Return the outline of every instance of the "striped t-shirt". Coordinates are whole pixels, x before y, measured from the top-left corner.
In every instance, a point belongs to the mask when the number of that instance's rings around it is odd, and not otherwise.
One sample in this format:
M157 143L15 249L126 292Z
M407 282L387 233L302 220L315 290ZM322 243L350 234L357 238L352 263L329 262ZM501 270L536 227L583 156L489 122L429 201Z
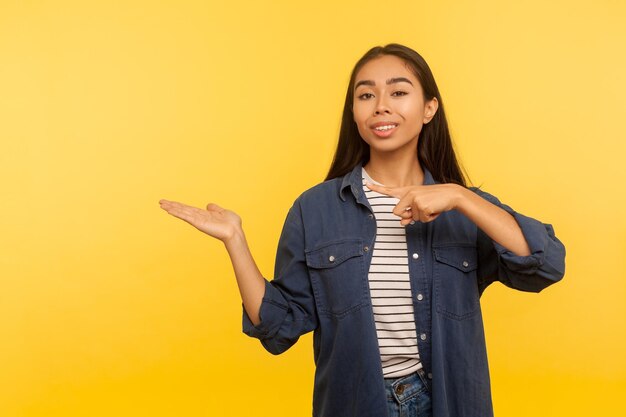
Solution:
M362 172L363 188L375 216L377 228L376 238L368 278L384 378L394 378L410 374L422 368L417 345L417 338L409 275L408 257L405 228L400 222L400 218L391 212L400 199L370 190L365 184L366 180L372 183L382 185L371 178L363 167Z

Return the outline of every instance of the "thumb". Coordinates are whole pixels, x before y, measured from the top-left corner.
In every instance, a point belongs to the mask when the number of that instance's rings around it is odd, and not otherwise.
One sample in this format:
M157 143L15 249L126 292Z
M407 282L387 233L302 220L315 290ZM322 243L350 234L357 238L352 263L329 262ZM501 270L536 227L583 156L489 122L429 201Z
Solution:
M216 211L220 212L223 211L223 208L218 205L214 203L209 203L208 205L207 203L206 209L210 211Z

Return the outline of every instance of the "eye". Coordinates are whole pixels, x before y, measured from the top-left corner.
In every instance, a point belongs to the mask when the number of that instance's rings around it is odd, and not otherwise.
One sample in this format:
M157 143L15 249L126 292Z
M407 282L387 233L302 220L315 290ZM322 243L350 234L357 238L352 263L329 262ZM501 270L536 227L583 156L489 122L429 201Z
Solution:
M357 97L361 100L366 100L368 99L364 97L367 96L374 96L370 93L364 93L358 96ZM392 96L396 94L397 93L399 93L400 94L396 96L403 96L408 94L407 92L401 91L396 91L392 93Z

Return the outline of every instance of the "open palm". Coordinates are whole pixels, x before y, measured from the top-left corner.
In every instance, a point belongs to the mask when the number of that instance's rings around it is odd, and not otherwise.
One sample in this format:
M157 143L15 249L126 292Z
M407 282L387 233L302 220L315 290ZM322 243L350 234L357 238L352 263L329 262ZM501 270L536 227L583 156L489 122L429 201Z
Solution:
M195 227L199 230L211 236L223 241L232 236L236 229L241 227L241 218L235 212L223 208L214 203L210 203L203 209L191 206L178 202L161 199L159 202L162 208L170 214L183 220Z

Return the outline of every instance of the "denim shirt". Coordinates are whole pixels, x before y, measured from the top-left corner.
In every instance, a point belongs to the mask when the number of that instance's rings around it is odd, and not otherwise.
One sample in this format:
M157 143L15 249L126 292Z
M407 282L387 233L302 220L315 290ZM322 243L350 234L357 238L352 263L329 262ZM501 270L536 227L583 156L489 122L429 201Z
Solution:
M265 292L259 312L260 323L254 326L244 308L242 326L245 334L259 339L266 350L273 354L279 354L287 350L305 333L313 331L315 371L312 413L314 417L387 417L387 402L381 360L369 290L368 273L376 236L376 221L362 187L362 162L345 176L323 182L303 192L289 210L279 239L273 281L265 281ZM518 256L493 240L457 209L441 213L434 221L405 226L413 303L418 347L432 397L433 417L493 417L489 371L481 309L479 299L486 287L496 280L511 288L536 293L562 279L565 269L565 247L555 235L552 226L516 212L493 196L475 187L469 187L471 191L512 214L520 227L531 251L529 256ZM424 167L424 186L438 183Z

